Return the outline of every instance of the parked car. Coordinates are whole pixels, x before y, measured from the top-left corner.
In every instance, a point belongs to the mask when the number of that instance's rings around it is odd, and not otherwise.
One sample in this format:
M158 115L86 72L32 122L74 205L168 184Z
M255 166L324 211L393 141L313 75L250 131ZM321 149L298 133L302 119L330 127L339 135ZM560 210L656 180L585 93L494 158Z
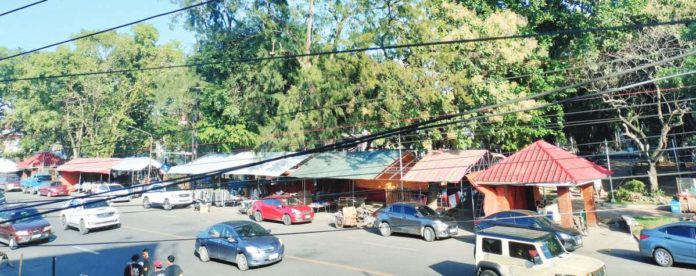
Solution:
M21 190L20 180L19 176L12 174L8 174L10 175L4 175L0 176L0 190L4 190L5 192Z
M266 265L279 262L284 258L284 245L282 240L270 234L270 230L265 229L258 224L250 221L229 221L213 225L203 230L198 233L195 244L195 252L199 257L201 261L206 262L212 259L216 259L231 262L237 264L239 270L244 271L251 267Z
M567 252L554 234L549 232L516 227L494 226L477 232L474 253L476 268L474 275L489 276L524 275L579 275L602 276L606 275L606 269L604 263L596 259Z
M130 201L131 197L129 194L129 190L123 186L119 184L100 184L92 186L92 193L97 194L94 196L102 198L107 198L114 202L124 202Z
M639 243L640 255L652 258L658 265L666 267L672 266L674 262L681 263L696 264L696 222L692 221L686 221L682 222L678 222L650 229L645 229L641 230L639 238Z
M6 199L5 192L4 190L0 190L0 205L2 205L6 204Z
M163 209L170 210L174 207L179 206L190 206L193 202L193 196L191 192L183 190L177 185L170 185L168 182L157 184L152 184L145 189L146 191L143 195L142 203L144 208L148 209L154 206L162 206Z
M38 191L38 187L42 185L49 185L52 181L52 176L47 173L38 173L20 181L23 193L35 193Z
M61 224L65 230L74 227L82 234L87 234L91 229L111 227L119 228L121 226L119 213L117 209L110 206L107 202L102 199L87 199L77 198L66 202L62 208L67 208L60 212Z
M583 242L581 233L575 229L564 227L554 222L550 219L535 212L527 210L509 210L495 213L474 222L474 230L477 231L495 226L500 226L517 227L550 232L557 236L567 251L572 251L583 246Z
M13 250L19 247L19 245L37 241L47 242L51 237L51 224L41 216L35 208L23 207L20 205L7 205L4 209L0 210L0 219L3 223L0 224L0 241L8 245L9 248Z
M252 208L255 220L258 221L268 220L281 221L286 225L290 225L294 223L312 222L314 215L313 210L296 198L288 195L272 195L264 198L253 203Z
M53 197L54 196L69 196L70 194L68 187L59 182L53 182L49 184L51 185L41 186L38 193L41 196Z
M458 226L454 218L440 214L429 207L418 203L407 203L402 202L389 205L375 212L375 222L374 226L378 228L381 236L389 236L395 232L408 234L419 235L429 242L442 238L452 237L458 235Z

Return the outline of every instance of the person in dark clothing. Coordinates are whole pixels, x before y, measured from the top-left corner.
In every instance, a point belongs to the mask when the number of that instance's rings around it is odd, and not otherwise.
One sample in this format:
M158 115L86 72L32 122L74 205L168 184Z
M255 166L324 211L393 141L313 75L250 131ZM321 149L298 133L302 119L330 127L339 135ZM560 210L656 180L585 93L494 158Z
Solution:
M129 262L126 266L124 270L124 276L143 276L143 269L142 265L138 262L139 258L139 254L134 254L131 258L131 262Z
M141 264L143 268L143 276L146 276L151 275L152 268L151 261L149 257L149 251L146 247L146 249L143 249L142 254L143 262L142 260Z
M167 259L168 266L167 267L164 273L168 276L183 276L183 271L178 265L174 264L175 260L175 258L173 255L169 255Z

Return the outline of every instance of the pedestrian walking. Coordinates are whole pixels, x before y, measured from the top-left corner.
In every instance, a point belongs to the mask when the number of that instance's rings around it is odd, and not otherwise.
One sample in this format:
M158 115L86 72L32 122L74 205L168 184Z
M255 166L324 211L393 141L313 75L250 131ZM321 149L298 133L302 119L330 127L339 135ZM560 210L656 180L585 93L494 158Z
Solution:
M143 262L142 260L141 264L143 268L143 276L147 276L151 275L150 273L152 270L152 264L149 255L149 251L146 247L144 250L143 248L142 254Z
M138 262L139 258L139 254L133 254L131 258L131 262L127 263L127 264L124 270L124 276L143 276L143 269L142 265Z
M153 262L154 269L151 274L153 276L168 276L163 268L163 265L161 261L158 260Z
M165 271L166 272L166 276L183 276L183 271L178 265L174 264L175 260L175 258L172 254L167 257L167 263L168 265Z

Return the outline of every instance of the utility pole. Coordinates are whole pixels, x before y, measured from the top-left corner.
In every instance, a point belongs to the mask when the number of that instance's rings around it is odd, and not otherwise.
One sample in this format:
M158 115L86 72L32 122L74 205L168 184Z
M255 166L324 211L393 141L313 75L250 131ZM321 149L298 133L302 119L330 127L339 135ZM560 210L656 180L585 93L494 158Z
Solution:
M404 195L403 178L403 165L402 158L403 158L402 154L402 150L401 137L399 133L398 135L398 139L399 159L399 165L400 179L401 201L404 201L405 199Z
M605 139L604 141L605 151L607 163L607 168L610 172L611 170L611 163L609 155L608 144L607 140ZM609 174L609 178L611 197L611 203L615 203L615 197L614 193L612 176L613 175Z

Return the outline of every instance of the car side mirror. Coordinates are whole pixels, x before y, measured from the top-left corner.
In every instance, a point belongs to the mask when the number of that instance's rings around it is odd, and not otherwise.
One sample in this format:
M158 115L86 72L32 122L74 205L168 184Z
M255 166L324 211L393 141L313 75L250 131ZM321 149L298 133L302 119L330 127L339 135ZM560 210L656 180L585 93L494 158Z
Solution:
M540 256L534 256L533 259L533 263L536 265L542 264L542 261Z
M269 228L270 229L266 229L269 234L271 233L271 229Z

